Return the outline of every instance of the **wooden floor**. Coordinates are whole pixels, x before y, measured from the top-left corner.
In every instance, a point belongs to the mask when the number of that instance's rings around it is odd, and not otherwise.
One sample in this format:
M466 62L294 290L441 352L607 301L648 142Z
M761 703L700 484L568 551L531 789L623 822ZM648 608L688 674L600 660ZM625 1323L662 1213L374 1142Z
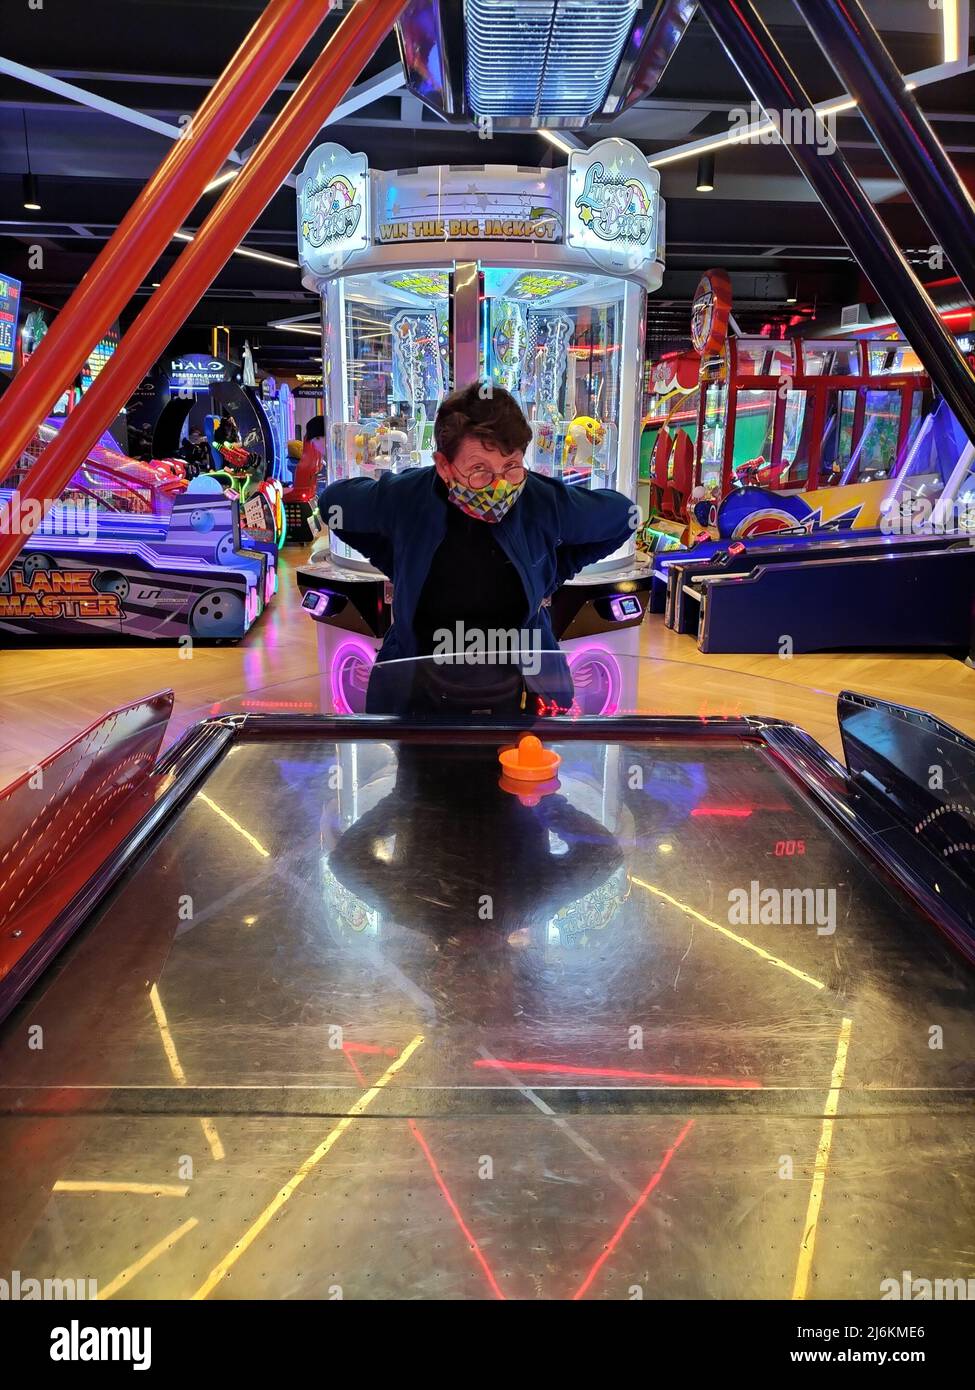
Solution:
M158 690L173 687L177 696L174 735L221 701L282 682L305 680L310 690L319 670L315 626L300 609L293 570L305 557L299 546L286 548L280 594L240 647L196 648L188 660L172 647L13 649L0 651L0 786L7 783L109 709ZM642 668L638 703L643 713L764 714L793 720L839 754L834 712L836 694L844 687L926 709L975 737L975 673L960 662L941 658L892 655L832 656L703 656L691 638L667 631L658 617L648 618L641 631L641 653L655 659Z

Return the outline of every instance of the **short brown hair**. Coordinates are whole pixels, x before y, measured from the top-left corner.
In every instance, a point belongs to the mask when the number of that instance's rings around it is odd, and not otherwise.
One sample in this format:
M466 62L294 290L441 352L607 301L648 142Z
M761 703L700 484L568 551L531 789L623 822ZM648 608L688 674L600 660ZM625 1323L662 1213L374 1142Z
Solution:
M434 427L435 448L451 462L464 438L472 436L505 453L525 450L532 439L533 433L522 411L513 396L505 389L491 384L475 382L452 393L444 399L437 412Z

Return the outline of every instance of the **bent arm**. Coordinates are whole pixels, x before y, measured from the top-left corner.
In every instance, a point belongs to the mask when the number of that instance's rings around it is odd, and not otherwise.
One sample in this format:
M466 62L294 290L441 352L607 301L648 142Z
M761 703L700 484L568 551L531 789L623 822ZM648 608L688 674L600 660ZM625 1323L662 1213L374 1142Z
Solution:
M379 479L359 478L335 481L325 487L319 497L319 511L324 523L340 534L345 531L363 534L372 534L386 538L390 536L388 493L388 474Z
M560 526L561 536L557 551L557 575L559 584L566 582L587 565L594 563L623 546L632 536L638 516L633 501L621 493L610 489L590 490L566 485L560 504Z
M625 543L633 531L631 511L634 505L631 499L612 489L587 489L576 486L565 485L559 508L562 542L566 544L605 544L605 554Z
M392 513L388 488L390 474L378 479L360 478L336 481L326 486L319 496L319 513L323 521L340 540L362 555L387 577L393 578Z

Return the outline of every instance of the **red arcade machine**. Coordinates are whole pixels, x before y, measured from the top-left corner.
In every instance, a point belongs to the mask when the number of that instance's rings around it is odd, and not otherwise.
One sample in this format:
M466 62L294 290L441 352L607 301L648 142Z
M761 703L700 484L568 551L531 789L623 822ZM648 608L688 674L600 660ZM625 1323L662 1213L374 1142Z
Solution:
M897 475L934 400L931 382L911 348L900 338L865 341L854 339L777 339L728 335L731 284L723 271L708 271L699 283L692 314L693 353L680 360L684 370L652 378L666 389L651 409L647 427L656 432L651 451L650 513L666 523L685 525L691 493L718 504L738 482L777 492L805 493L831 486L871 483ZM877 525L877 509L864 506L856 525ZM698 362L698 385L688 390L691 363ZM836 502L848 503L852 494L844 493Z

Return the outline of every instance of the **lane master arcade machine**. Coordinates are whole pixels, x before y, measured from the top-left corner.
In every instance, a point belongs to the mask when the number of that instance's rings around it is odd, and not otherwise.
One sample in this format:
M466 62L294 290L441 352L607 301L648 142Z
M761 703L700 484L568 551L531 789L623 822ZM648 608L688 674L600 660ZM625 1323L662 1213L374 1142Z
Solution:
M635 145L615 138L571 153L566 168L440 166L384 172L369 169L365 156L328 143L313 150L298 181L298 237L304 284L321 295L329 480L432 464L432 423L441 400L455 385L482 379L515 393L535 432L526 459L529 467L579 487L613 487L636 500L646 297L663 280L663 212L658 176ZM635 653L649 575L631 542L551 597L554 633L567 647L578 697L587 713L604 714L634 707L624 674L635 666L617 658ZM358 554L326 532L298 577L305 609L320 626L320 667L335 709L361 711L370 667L392 619L392 586Z

